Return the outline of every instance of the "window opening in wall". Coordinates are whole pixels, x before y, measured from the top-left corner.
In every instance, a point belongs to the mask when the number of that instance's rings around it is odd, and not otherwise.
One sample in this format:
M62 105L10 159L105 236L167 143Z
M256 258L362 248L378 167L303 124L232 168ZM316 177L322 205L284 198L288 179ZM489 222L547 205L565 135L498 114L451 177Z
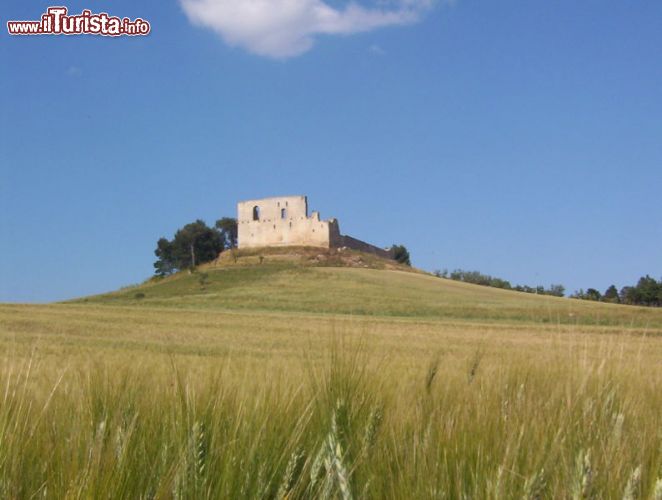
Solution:
M260 210L258 206L254 206L253 209L253 220L255 221L259 221L260 219Z
M286 219L287 215L287 209L283 208L281 210L281 219Z

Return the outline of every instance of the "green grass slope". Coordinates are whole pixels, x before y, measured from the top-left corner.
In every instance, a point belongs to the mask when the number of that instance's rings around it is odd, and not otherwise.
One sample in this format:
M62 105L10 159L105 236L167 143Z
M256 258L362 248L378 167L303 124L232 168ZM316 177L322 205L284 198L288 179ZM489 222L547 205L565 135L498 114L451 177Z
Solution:
M657 334L662 327L662 310L596 303L502 290L443 279L353 252L344 262L299 253L280 255L243 254L235 261L228 256L193 273L183 272L167 278L150 280L141 285L106 294L78 299L74 303L191 309L357 315L430 319L443 319L491 323L495 321L593 325L646 328Z

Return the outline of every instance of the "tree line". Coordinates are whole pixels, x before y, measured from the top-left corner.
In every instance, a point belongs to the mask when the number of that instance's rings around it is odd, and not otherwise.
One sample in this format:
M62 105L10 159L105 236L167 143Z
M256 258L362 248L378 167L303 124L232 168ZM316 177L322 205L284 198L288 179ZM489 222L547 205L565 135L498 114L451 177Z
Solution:
M434 272L435 276L479 285L529 293L562 297L565 292L565 287L560 284L552 284L548 289L543 286L512 285L509 281L475 271L468 271L459 269L450 272L447 270L438 270Z
M582 289L571 295L572 298L622 304L658 307L662 307L662 279L657 280L647 275L638 280L636 285L622 287L620 291L613 284L603 293L594 288Z
M620 292L614 284L602 293L595 288L581 289L573 293L569 298L606 302L610 303L656 307L662 307L662 279L657 280L647 275L638 280L637 285L621 287ZM563 297L565 292L565 287L560 284L552 284L548 289L543 286L512 285L509 281L475 271L469 271L457 269L451 272L447 270L438 270L433 273L439 277L485 286L536 294Z

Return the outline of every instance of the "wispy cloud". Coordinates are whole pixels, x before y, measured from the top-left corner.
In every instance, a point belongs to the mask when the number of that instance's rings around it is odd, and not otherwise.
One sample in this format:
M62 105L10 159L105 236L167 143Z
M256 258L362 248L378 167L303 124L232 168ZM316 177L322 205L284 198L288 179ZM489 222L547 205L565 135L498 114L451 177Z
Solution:
M323 0L179 0L190 21L196 25L210 28L220 35L227 44L243 48L255 54L275 58L286 58L300 55L312 48L318 35L347 35L369 31L384 27L410 24L416 22L425 10L431 7L435 0L382 0L376 7L366 7L353 2L339 9Z

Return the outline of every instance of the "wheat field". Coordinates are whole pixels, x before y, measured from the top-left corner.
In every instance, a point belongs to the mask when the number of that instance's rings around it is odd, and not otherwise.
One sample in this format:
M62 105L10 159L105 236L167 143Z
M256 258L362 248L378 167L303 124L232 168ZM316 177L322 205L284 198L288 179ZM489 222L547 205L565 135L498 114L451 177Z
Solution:
M662 498L662 311L597 304L487 289L403 271L291 266L280 262L271 266L206 268L206 277L185 274L107 295L50 305L0 305L0 497L5 498L528 498Z

